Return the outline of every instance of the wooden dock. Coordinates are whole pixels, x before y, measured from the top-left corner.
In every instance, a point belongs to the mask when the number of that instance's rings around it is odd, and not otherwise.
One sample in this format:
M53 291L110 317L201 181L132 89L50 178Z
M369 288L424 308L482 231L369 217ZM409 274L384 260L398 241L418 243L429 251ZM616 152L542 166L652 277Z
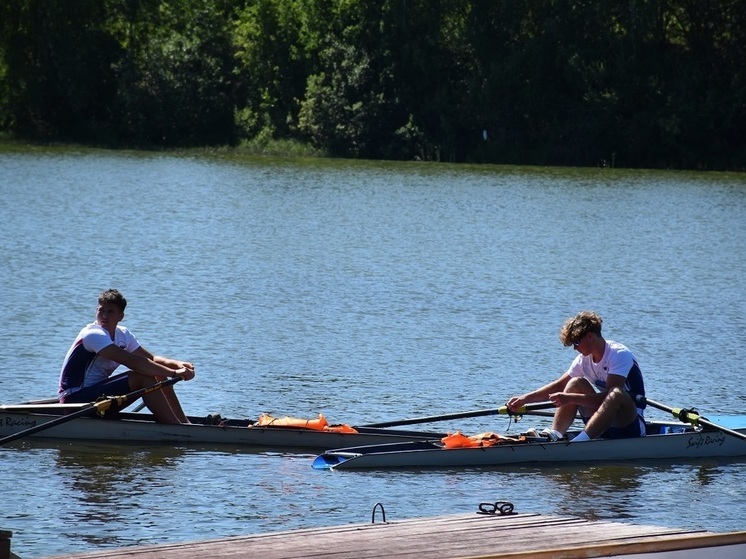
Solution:
M45 559L183 559L199 557L240 559L246 558L279 559L313 558L338 559L376 559L386 557L405 559L426 556L431 559L499 558L504 559L566 559L600 557L630 558L635 557L655 558L700 559L705 552L707 559L743 559L746 555L746 532L717 533L606 521L593 521L570 517L533 514L486 514L472 513L385 522L378 518L376 522L251 535L206 541L134 547L60 556Z

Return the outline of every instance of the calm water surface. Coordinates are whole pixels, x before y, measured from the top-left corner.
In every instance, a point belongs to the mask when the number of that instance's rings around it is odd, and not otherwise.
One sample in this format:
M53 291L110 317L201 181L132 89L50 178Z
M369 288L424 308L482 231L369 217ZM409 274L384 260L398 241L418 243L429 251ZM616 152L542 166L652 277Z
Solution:
M114 286L130 301L125 322L150 351L195 361L198 378L177 388L187 412L255 418L262 412L310 417L323 412L331 422L363 423L486 408L553 378L572 360L572 350L561 347L557 332L564 319L582 309L595 309L605 318L605 337L627 343L642 364L650 397L673 406L694 406L704 413L746 415L746 389L742 380L746 333L746 175L596 170L193 157L72 150L0 151L0 404L53 396L63 355L81 327L93 319L97 293ZM429 472L317 472L309 467L313 456L217 449L49 444L20 441L0 449L1 528L13 530L13 550L25 559L102 548L194 540L295 528L369 521L374 504L381 501L388 519L475 511L481 501L511 500L517 510L727 531L745 529L744 462L588 465ZM428 426L466 432L517 429L505 419L474 419Z

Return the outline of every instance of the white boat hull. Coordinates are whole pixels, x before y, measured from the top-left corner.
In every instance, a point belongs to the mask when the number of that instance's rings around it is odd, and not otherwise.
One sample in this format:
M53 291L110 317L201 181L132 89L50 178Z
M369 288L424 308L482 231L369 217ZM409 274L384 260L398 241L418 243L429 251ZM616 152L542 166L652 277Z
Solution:
M341 433L299 428L277 427L256 427L251 420L225 420L223 425L208 425L196 423L189 425L167 425L154 422L149 414L121 413L119 419L106 419L98 417L80 417L30 435L29 438L117 443L154 443L174 445L219 445L226 444L243 447L322 450L342 447L430 439L438 439L443 434L387 429L358 428L358 433ZM59 418L59 414L46 414L0 409L0 439ZM193 422L199 419L190 418Z
M565 441L555 442L534 442L519 444L502 444L480 448L460 448L446 449L439 443L426 441L407 443L395 443L369 447L347 448L328 451L316 458L313 464L314 469L375 469L406 468L411 469L481 467L514 464L552 464L576 462L590 462L667 459L684 461L705 458L746 456L746 441L717 431L698 432L690 431L682 433L656 434L640 438L609 440L597 440L574 443ZM741 433L746 434L746 429L737 429Z

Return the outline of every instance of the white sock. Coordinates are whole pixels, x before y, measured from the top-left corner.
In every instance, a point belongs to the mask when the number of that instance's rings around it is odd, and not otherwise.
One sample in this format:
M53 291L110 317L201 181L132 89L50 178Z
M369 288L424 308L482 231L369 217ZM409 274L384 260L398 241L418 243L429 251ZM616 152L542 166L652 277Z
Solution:
M591 440L587 433L583 430L577 436L573 438L570 442L578 442L589 441Z

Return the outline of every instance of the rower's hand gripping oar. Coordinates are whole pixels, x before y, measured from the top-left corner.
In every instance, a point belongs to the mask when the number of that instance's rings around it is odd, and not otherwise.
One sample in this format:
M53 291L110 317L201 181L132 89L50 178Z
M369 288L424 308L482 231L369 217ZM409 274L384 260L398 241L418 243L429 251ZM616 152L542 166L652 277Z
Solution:
M478 410L433 416L429 416L364 425L360 427L381 428L407 425L416 424L484 416L497 415L508 415L517 416L529 414L531 411L548 409L557 407L553 403L549 402L542 403L528 404L515 411L510 411L507 406L482 410Z
M694 426L704 426L746 441L746 435L737 431L724 427L710 421L705 418L700 416L697 410L680 408L673 408L651 400L641 395L637 395L636 398L637 403L650 405L650 406L672 414L672 416L682 422L691 424Z
M114 404L121 406L138 398L167 386L173 385L184 377L176 376L163 381L159 382L151 386L140 389L124 395L108 397L97 401L85 406L79 410L25 430L0 439L0 446L16 440L70 421L81 416L89 415L93 412L103 415Z

